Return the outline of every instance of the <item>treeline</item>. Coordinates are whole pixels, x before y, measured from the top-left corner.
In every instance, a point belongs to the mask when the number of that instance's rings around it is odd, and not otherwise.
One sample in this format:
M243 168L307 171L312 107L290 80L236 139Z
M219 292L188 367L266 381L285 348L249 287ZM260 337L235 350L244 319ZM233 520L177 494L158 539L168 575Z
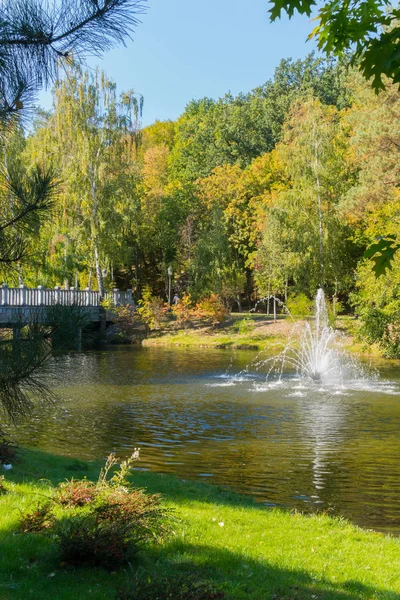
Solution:
M140 130L142 99L130 91L119 96L114 84L101 73L88 74L75 68L55 87L53 111L39 114L33 131L25 138L21 130L5 154L9 165L22 160L29 169L38 163L55 169L61 185L52 216L32 245L29 264L20 270L20 277L26 284L63 285L134 288L137 300L148 285L154 294L166 298L169 266L172 270L172 291L190 293L195 300L216 292L232 307L253 306L256 299L273 293L284 298L302 293L311 298L319 286L361 316L368 341L379 340L392 356L400 353L399 311L400 257L395 257L393 270L376 280L370 261L362 258L365 250L378 235L399 234L400 126L400 94L391 84L377 96L356 70L309 55L304 61L283 60L271 81L247 94L192 101L177 122L159 122Z

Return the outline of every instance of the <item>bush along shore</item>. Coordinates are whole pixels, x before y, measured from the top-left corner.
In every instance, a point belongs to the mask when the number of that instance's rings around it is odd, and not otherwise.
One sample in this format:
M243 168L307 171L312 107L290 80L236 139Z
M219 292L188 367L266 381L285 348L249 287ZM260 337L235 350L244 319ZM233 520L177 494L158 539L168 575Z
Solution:
M147 327L137 314L128 314L122 309L115 314L115 321L107 331L106 342L113 344L138 344L146 346L208 347L213 348L245 350L265 350L272 354L277 354L285 348L288 339L298 336L302 329L301 324L312 317L298 317L294 320L284 315L278 315L275 321L273 316L254 313L227 313L220 322L212 322L211 318L192 318L185 321L177 319L173 312L164 312L157 321ZM363 323L350 316L339 316L332 321L332 326L340 331L341 337L341 346L348 352L364 356L385 357L385 353L378 344L365 344L359 333Z
M303 323L313 317L314 302L306 299L301 304L288 301L290 316L280 307L280 314L270 315L255 312L239 313L230 313L218 294L213 294L194 305L190 295L183 294L177 303L170 306L158 297L153 297L148 289L137 309L130 307L114 307L106 305L113 320L107 331L105 341L112 344L124 344L137 343L148 346L210 347L232 349L266 350L272 353L279 353L285 346L288 338L298 338ZM369 356L393 358L383 343L365 336L365 323L350 315L339 315L328 302L328 320L331 327L340 331L341 337L341 345L349 352Z
M342 519L323 514L307 515L266 508L226 490L152 473L131 470L134 463L128 460L119 465L113 456L104 465L24 450L11 470L5 470L0 489L0 598L43 600L109 599L124 600L208 600L212 599L243 600L309 600L394 599L400 597L400 540L356 527Z

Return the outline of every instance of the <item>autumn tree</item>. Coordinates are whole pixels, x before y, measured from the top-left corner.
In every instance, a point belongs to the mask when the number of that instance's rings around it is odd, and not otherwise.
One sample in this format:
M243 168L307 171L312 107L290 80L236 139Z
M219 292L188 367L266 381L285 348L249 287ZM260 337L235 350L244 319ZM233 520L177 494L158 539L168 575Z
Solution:
M267 210L264 234L261 248L267 262L266 269L272 271L268 261L268 254L274 257L273 263L275 272L271 272L272 280L292 282L298 290L312 295L317 287L322 286L332 290L345 289L351 275L352 253L351 245L348 241L349 231L342 215L341 200L352 183L352 173L346 161L347 138L340 121L336 108L323 106L319 101L312 98L307 101L295 105L286 124L282 141L276 148L286 181L286 188L274 195ZM255 259L260 266L261 254Z

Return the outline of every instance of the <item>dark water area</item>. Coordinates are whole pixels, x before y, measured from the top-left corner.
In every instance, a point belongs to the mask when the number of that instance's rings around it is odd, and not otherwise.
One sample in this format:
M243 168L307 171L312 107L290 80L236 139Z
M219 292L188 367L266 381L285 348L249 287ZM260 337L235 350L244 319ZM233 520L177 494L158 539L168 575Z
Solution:
M120 347L59 358L52 366L51 378L59 396L56 406L38 410L29 422L18 427L14 434L20 443L57 454L86 459L105 458L111 451L126 457L137 447L141 448L140 469L175 474L183 479L206 480L252 496L261 503L305 510L330 510L364 527L400 534L400 367L382 361L377 367L380 375L366 375L340 386L326 386L298 379L292 374L285 374L281 382L274 380L266 382L267 369L252 352L208 349L134 348Z

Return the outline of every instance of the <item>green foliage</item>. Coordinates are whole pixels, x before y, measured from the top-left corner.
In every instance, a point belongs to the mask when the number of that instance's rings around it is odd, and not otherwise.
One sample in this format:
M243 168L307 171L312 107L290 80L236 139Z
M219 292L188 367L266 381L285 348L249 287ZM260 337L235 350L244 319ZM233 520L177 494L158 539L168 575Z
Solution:
M252 255L251 260L256 269L261 271L259 288L262 293L286 293L290 281L296 290L312 297L319 286L333 287L333 283L338 280L345 289L353 283L349 274L355 262L355 254L348 225L343 219L341 201L352 184L352 171L346 159L346 133L336 109L323 105L313 97L303 102L295 103L287 120L282 141L275 150L282 173L281 179L282 183L271 190L265 212L265 227L258 251Z
M1 4L0 17L0 121L11 120L14 115L30 107L35 97L35 93L42 85L47 86L58 76L60 63L69 64L72 55L82 57L109 49L129 36L138 22L137 15L143 13L145 0L102 0L95 2L88 0L64 0L61 5L48 5L41 0L6 0Z
M55 522L55 518L52 511L53 507L51 502L47 502L37 506L33 511L25 514L20 521L20 530L26 534L35 534L42 533L46 530L53 527Z
M376 278L370 260L358 266L357 277L357 289L351 296L351 301L357 312L361 323L359 334L368 345L376 343L386 357L396 358L400 357L400 272L399 257L395 256L392 270L386 274Z
M391 5L387 0L360 0L350 3L345 0L328 0L318 10L317 19L319 23L311 33L309 37L316 37L319 49L329 56L333 54L339 57L348 51L354 52L353 63L358 64L362 72L367 79L372 79L372 85L377 92L385 87L383 78L388 77L395 83L400 84L400 62L398 50L400 35L400 28L398 24L400 15L398 7ZM270 12L272 21L280 18L283 10L291 18L296 11L309 17L312 11L318 4L313 0L271 0L272 8Z
M131 473L133 462L137 457L136 453L128 459L122 462L116 470L117 461L114 455L109 456L96 484L86 479L65 481L56 487L50 500L37 506L34 511L26 514L21 519L20 528L25 533L49 533L57 542L61 558L65 563L76 566L98 566L112 570L127 562L147 543L161 540L170 530L170 513L162 507L159 495L151 495L133 487L128 478Z
M236 332L240 335L245 335L253 332L255 327L254 321L250 318L243 318L235 323L232 327L232 330Z
M373 260L374 264L373 269L374 273L378 276L385 274L387 270L391 270L394 257L396 252L400 249L400 245L396 243L396 237L392 235L388 235L381 237L365 251L364 258Z
M150 287L146 287L143 289L142 298L136 311L136 312L140 319L145 325L148 330L153 330L160 329L167 309L162 299L158 297L153 297Z
M360 316L362 320L362 324L359 333L364 340L369 344L377 344L382 348L384 355L388 358L400 358L400 304L397 300L396 306L386 307L384 310L376 307L366 307L360 311Z
M281 137L282 127L285 117L295 98L303 97L312 94L328 104L340 105L345 99L344 85L340 83L342 76L342 66L317 58L311 53L304 61L282 60L277 68L273 79L249 93L234 97L229 94L217 101L207 98L191 102L177 122L175 143L171 156L171 175L180 182L194 182L197 178L208 176L216 166L224 164L237 164L244 168L262 154L272 150Z
M313 300L309 299L305 294L301 293L299 294L290 296L286 304L287 308L289 309L290 313L293 317L302 317L309 316L312 314L314 306Z
M297 296L314 297L316 288L322 284L328 296L346 301L357 286L356 297L361 298L372 285L360 276L364 251L375 263L375 272L395 271L400 178L399 90L388 81L378 98L356 69L348 69L346 58L328 61L311 55L300 61L282 60L271 80L249 93L213 100L208 98L192 101L177 122L159 122L139 132L136 117L140 116L141 98L132 93L118 95L115 85L99 72L88 74L70 66L69 77L56 85L54 112L40 114L32 134L25 141L21 133L8 149L9 159L14 153L23 173L33 173L36 164L57 169L64 182L60 195L54 199L53 220L29 240L30 264L18 268L25 282L53 285L77 279L80 288L92 285L95 277L99 290L110 286L133 287L136 295L143 296L136 315L148 330L160 328L168 308L162 302L168 282L166 275L168 265L174 266L174 285L196 301L216 294L227 307L251 303L255 297L276 295L282 298ZM124 334L130 335L136 327L136 316L119 310L113 313ZM281 11L309 13L311 2L276 2L274 17ZM179 325L190 326L192 307L184 301L173 312ZM373 5L364 6L360 22L374 15ZM347 36L346 9L343 13L343 40ZM219 322L212 315L208 310L207 322ZM357 11L362 6L358 2L347 11ZM383 309L389 311L390 298L386 298ZM343 5L328 6L340 12ZM206 318L202 308L197 314ZM397 292L391 288L393 301Z
M5 0L0 7L0 140L1 154L0 177L0 275L7 281L15 275L14 268L21 277L21 264L37 243L44 215L55 204L56 186L55 170L47 155L40 165L36 157L27 164L21 159L24 145L21 120L33 103L37 90L52 83L58 76L61 63L71 63L72 54L83 58L87 53L100 52L124 40L138 22L135 15L143 11L143 3L137 0L79 0L71 0L50 4L41 0ZM15 341L13 347L7 342L0 350L0 409L12 417L26 414L32 406L32 395L40 396L42 400L51 398L51 392L34 374L42 366L51 353L47 334L39 327L31 327L30 335L24 339L22 344Z

